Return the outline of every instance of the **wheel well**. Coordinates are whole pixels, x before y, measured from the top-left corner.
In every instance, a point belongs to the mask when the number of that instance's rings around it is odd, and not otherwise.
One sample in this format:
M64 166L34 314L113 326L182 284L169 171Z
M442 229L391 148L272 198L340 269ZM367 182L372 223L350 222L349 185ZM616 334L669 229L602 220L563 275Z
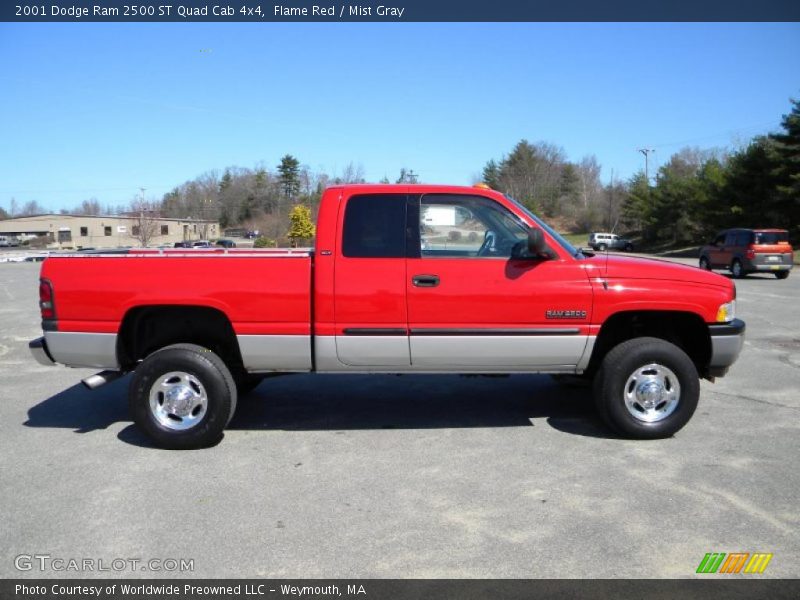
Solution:
M711 344L707 326L701 317L692 313L672 311L629 311L615 314L608 318L603 325L595 343L587 373L592 374L597 370L606 354L620 343L633 338L646 336L659 338L672 343L681 348L695 364L701 376L707 369L711 356Z
M216 353L234 373L243 368L240 350L232 325L225 314L215 308L192 306L148 306L131 309L125 316L120 329L117 344L117 353L119 362L123 369L133 369L136 363L155 351L169 345L179 343L193 343L209 349Z

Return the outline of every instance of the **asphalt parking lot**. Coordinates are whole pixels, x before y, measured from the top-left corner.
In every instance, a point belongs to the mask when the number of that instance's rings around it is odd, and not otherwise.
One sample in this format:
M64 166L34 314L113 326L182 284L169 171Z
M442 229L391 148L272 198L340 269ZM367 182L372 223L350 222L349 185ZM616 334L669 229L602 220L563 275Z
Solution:
M192 572L120 571L118 576L385 578L691 577L707 552L766 552L775 555L762 577L800 577L800 467L800 317L800 271L783 282L762 274L737 282L739 316L747 321L747 340L742 355L727 377L702 386L700 405L691 423L673 439L646 442L615 439L594 415L587 389L555 383L548 375L487 378L448 376L289 376L266 380L241 406L222 442L213 448L186 453L155 450L129 422L125 378L91 392L78 383L93 371L39 366L28 353L27 342L40 334L36 290L39 263L0 263L0 540L0 577L65 577L112 576L116 573L16 569L15 556L28 555L101 560L108 566L114 559L193 559Z

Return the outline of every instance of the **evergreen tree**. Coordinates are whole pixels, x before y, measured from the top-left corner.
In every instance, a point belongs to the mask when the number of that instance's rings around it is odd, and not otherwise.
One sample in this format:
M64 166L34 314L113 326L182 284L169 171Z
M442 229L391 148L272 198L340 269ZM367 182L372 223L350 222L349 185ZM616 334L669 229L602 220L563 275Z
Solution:
M720 194L720 203L727 208L727 219L721 224L725 226L772 227L787 223L786 200L778 191L776 172L780 169L780 158L774 147L774 143L769 137L758 137L745 149L732 156L729 161L725 186Z
M794 235L800 237L800 101L791 99L792 108L789 114L784 115L782 121L783 133L770 135L779 163L774 172L776 178L777 192L785 203L783 207L784 213L784 221L789 223Z
M482 172L482 181L493 189L499 189L500 183L500 169L497 163L493 160L488 161Z
M292 199L296 197L300 190L300 176L299 178L300 165L298 159L288 154L282 158L280 163L277 168L279 175L279 180L283 196L287 199Z
M622 221L625 228L640 232L646 239L650 239L652 233L648 227L650 223L652 211L652 200L650 192L650 187L643 171L638 171L628 182L627 189L627 193L622 205Z

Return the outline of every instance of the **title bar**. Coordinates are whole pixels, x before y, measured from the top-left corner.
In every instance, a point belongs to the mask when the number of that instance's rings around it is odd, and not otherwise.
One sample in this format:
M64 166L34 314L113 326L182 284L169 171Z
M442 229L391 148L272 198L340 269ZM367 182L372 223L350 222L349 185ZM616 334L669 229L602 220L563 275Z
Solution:
M704 22L751 22L800 21L800 3L787 0L676 0L660 3L637 0L495 0L491 2L472 0L395 0L352 2L334 0L266 2L253 0L161 2L142 0L52 0L39 2L18 0L0 3L0 21L11 22L334 22L565 22L573 21L595 22L681 21Z

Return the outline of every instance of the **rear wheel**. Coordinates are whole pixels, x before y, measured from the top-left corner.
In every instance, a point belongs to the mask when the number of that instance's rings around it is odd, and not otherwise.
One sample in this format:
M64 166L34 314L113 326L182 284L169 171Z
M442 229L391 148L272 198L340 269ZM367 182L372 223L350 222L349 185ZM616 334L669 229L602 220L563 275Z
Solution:
M223 430L234 414L237 398L236 386L228 368L222 360L210 350L191 344L176 344L162 349L148 356L134 372L129 389L129 406L134 422L160 447L170 449L190 449L206 447L215 443L221 438Z
M699 268L705 270L711 270L711 266L709 261L707 257L704 256L700 258L699 263Z
M734 259L731 265L730 269L732 274L734 278L738 279L744 277L745 273L741 261L738 259Z
M602 243L597 246L598 251L603 252L607 250L607 245L603 243Z
M604 421L613 429L624 436L641 439L655 439L669 437L681 429L689 420L695 411L699 396L699 378L695 365L683 350L663 339L643 337L626 341L613 348L606 356L595 378L593 389L597 408Z
M785 270L783 271L777 271L776 270L775 275L777 279L784 279L788 278L790 272L789 270Z

